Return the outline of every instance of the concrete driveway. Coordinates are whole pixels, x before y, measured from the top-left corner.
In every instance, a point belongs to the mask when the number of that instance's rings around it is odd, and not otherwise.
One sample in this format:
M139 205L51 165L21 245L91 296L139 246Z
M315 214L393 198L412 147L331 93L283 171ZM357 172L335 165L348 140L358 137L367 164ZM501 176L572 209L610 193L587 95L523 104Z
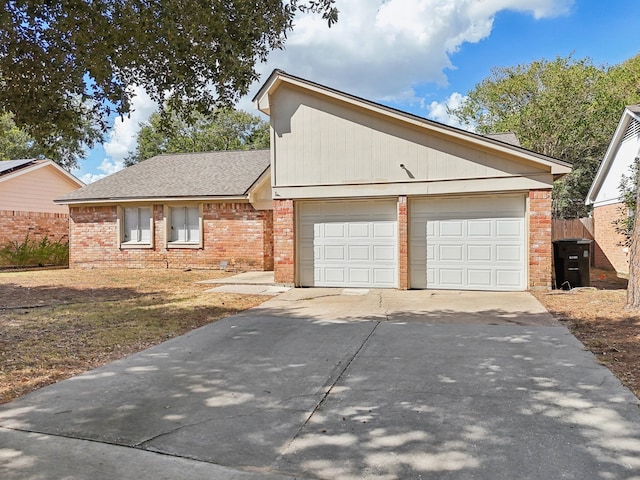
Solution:
M5 479L294 479L604 479L640 479L640 417L637 400L562 327L527 293L500 294L448 292L373 290L294 289L252 310L222 320L110 365L40 390L0 408L0 478Z

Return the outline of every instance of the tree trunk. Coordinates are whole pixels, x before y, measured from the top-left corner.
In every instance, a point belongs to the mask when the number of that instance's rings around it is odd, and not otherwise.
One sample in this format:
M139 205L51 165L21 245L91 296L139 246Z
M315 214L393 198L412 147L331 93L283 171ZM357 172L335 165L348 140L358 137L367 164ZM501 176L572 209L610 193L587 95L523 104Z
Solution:
M636 197L636 210L634 218L634 223L630 246L629 269L629 278L627 292L627 300L626 305L627 309L636 310L640 310L640 175L637 175L638 187Z

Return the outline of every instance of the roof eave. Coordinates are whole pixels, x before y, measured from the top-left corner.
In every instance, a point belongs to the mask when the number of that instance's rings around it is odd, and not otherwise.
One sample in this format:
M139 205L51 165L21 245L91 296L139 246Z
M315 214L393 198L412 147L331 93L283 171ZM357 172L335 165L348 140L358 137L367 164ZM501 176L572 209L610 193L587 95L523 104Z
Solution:
M102 198L56 199L54 203L62 205L86 205L90 204L94 205L101 204L138 203L148 203L203 202L241 202L248 201L249 194L240 194L238 195L214 196L179 196L169 197L165 196L161 197L116 197Z
M593 181L585 199L585 204L590 205L594 204L604 181L609 171L617 150L631 120L634 119L640 121L640 117L634 112L627 107L624 111L604 156L597 171Z

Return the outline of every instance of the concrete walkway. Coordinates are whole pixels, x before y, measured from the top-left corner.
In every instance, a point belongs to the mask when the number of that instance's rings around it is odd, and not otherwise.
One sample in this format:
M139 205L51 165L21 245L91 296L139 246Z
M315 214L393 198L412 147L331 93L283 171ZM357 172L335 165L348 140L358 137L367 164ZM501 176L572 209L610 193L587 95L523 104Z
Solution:
M556 324L528 294L477 294L454 292L417 292L296 289L270 300L258 308L222 320L105 367L40 390L0 408L0 478L5 479L192 479L420 479L640 479L640 417L637 400L562 326Z
M254 272L244 272L228 277L197 282L197 283L219 285L206 291L214 293L233 293L253 295L275 296L290 290L290 287L283 285L274 283L274 271L258 271Z

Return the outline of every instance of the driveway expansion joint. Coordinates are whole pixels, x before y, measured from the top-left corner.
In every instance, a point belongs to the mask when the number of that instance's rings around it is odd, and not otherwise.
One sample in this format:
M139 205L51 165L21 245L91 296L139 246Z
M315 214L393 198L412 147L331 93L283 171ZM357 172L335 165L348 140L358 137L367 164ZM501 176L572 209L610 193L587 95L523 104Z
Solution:
M370 339L380 324L380 321L376 321L373 327L356 351L349 359L339 373L331 383L329 387L300 427L288 442L286 446L283 450L284 453L287 449L296 438L298 438L301 433L314 415L321 407L332 391L335 386L343 376L346 371Z

